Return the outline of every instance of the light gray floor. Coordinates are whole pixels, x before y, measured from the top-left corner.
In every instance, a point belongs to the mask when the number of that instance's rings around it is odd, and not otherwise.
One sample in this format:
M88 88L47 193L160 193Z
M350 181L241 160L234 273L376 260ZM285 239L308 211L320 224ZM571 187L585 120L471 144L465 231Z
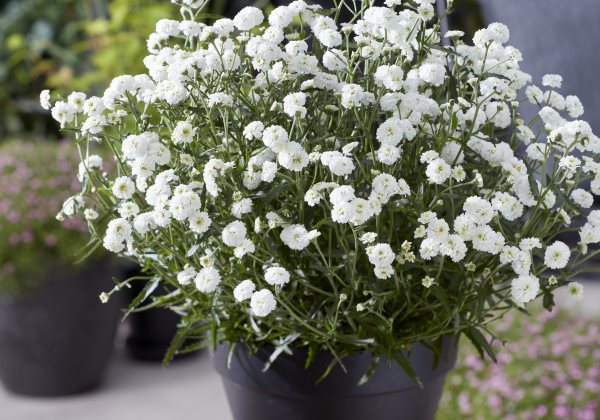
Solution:
M121 331L116 350L102 386L92 392L76 396L57 398L35 398L21 397L10 394L0 387L0 420L149 420L182 419L205 420L233 420L229 411L225 394L218 376L213 370L207 351L193 358L176 362L163 370L159 365L132 361L124 353L122 343L123 330ZM600 281L579 280L584 284L584 299L580 302L576 302L566 296L563 291L558 291L556 300L559 305L595 316L600 315Z
M22 397L9 394L0 387L0 420L153 420L182 419L205 420L233 420L228 408L226 398L220 379L213 369L206 351L194 357L178 361L163 369L157 364L132 361L120 348L115 352L104 381L100 387L93 391L80 395L56 398L40 398Z

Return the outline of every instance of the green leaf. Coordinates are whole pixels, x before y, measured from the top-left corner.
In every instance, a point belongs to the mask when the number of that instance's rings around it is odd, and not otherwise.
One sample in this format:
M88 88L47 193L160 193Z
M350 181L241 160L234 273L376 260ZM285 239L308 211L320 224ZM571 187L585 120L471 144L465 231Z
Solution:
M452 120L452 130L450 130L454 133L458 125L458 119L456 113L453 113ZM451 78L452 80L454 79L452 78Z
M373 357L369 367L367 371L359 381L357 385L358 386L360 386L367 382L370 378L379 364L380 356L373 355Z
M328 16L337 11L336 7L331 9L320 9L312 10L313 12L324 16Z
M333 222L332 218L328 217L326 217L317 223L313 228L314 229L318 229L320 226L328 224L333 224Z
M196 15L196 18L217 19L227 18L225 16L214 14L203 13L203 14Z
M237 343L235 341L233 344L229 346L229 348L226 360L226 369L229 370L231 366L231 362L233 354L234 351Z
M476 327L470 326L468 330L464 333L468 336L478 349L481 355L483 355L481 348L485 351L496 364L497 360L495 354L490 345L487 341L484 336Z
M553 189L562 203L573 209L578 212L581 213L581 209L568 197L565 194L558 186L554 185Z
M450 317L453 315L452 312L447 296L444 290L438 285L434 285L434 286L430 288L431 292L441 301L446 311Z
M481 76L486 78L490 77L493 77L506 80L510 82L512 82L513 81L509 78L505 76L499 74L487 72L485 73Z
M177 352L177 354L183 354L201 350L202 349L211 345L212 344L212 340L211 338L207 338L191 344L190 344L186 346L182 349Z
M258 213L266 206L283 190L291 186L293 184L286 183L288 184L282 184L278 186L273 189L261 200L260 204L256 207L255 212Z
M550 312L555 305L554 299L554 295L550 292L548 291L544 293L543 298L543 306L546 310Z
M191 257L198 249L200 246L200 244L195 244L189 249L187 253L187 257Z
M391 355L394 359L404 370L415 383L421 388L423 388L423 385L414 370L413 365L406 356L401 350L393 350Z
M315 358L317 351L317 343L315 342L311 342L309 346L308 352L308 356L306 361L305 368L306 370L311 365Z
M537 183L532 173L531 172L528 176L529 185L532 193L535 199L538 200L540 199L540 194Z
M438 45L427 42L426 45L430 48L445 52L446 53L460 56L462 55L450 49L442 47Z
M148 298L158 286L162 277L156 276L147 282L142 291L138 295L131 303L123 316L123 320L140 304Z
M163 359L162 367L166 367L169 364L183 343L189 329L193 324L192 322L188 322L183 328L180 328L174 337Z
M79 264L89 257L96 249L100 246L101 242L98 238L92 237L86 246L85 246L75 255L76 259L74 264Z

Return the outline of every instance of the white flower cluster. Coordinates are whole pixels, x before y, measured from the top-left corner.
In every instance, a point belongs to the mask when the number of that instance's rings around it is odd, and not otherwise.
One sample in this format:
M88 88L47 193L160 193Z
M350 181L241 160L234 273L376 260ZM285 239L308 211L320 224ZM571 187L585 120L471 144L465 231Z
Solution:
M388 0L385 7L365 7L350 24L339 25L327 11L299 0L273 10L266 21L261 10L247 6L233 19L219 19L209 26L191 20L160 20L148 41L147 75L116 77L101 98L73 92L65 102L42 91L41 102L64 127L75 127L84 144L100 138L111 144L119 169L116 177L97 174L103 159L89 153L78 169L85 195L98 194L97 208L80 209L91 224L101 214L111 213L103 245L112 252L124 252L184 289L187 297L207 307L207 315L239 310L249 315L279 322L301 319L315 329L343 330L353 337L352 324L335 315L341 306L345 316L364 316L366 309L390 316L407 294L418 294L417 302L446 295L452 304L463 305L452 280L459 278L469 294L482 293L492 284L496 293L478 301L500 297L520 306L567 283L567 266L600 240L600 211L584 214L600 191L600 140L580 117L584 109L577 97L560 95L561 76L548 75L541 81L546 90L527 85L532 78L520 70L521 53L508 45L509 29L497 22L476 33L471 47L461 41L462 31L448 32L453 46L441 47L439 25L427 25L436 16L431 0L420 0L416 9L399 7L400 1ZM570 226L572 217L586 218L577 255L555 236ZM541 108L532 125L519 119L517 96L523 89L530 103ZM412 303L403 311L415 311L414 319L431 319L426 305ZM201 2L183 0L183 16L193 17ZM561 281L552 283L541 275L546 270L556 270ZM514 152L521 143L528 147L525 158ZM538 133L530 129L537 120L544 126ZM125 117L136 127L126 134ZM309 29L313 38L310 52L305 30ZM306 301L320 298L313 309ZM591 179L589 192L581 181ZM251 320L253 332L261 331Z

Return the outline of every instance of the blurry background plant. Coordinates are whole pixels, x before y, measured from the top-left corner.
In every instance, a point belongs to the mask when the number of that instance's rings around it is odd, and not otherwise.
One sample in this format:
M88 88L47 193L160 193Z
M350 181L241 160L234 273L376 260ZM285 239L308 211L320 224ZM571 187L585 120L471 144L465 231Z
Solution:
M81 189L80 183L74 175L80 158L68 138L60 142L54 142L38 139L34 141L13 140L0 144L0 293L27 294L50 265L67 271L78 270L79 266L73 267L75 253L87 243L87 223L80 216L60 222L55 217L61 208L63 201ZM94 259L102 258L103 252L94 253ZM109 165L106 161L103 169L108 170Z
M59 138L58 126L39 104L39 91L49 88L53 94L63 94L74 90L87 92L92 95L101 94L115 76L126 74L134 75L146 71L142 60L148 53L145 41L154 30L157 20L175 18L179 11L167 0L9 0L0 6L0 139L24 132ZM242 8L248 5L269 9L269 0L212 0L206 13L234 16Z
M448 377L437 420L472 419L501 420L564 419L595 420L600 390L600 339L598 320L582 314L571 314L568 310L555 308L549 313L538 305L530 307L531 316L516 312L508 313L503 320L493 325L492 330L510 343L505 348L498 340L493 347L499 364L495 364L486 356L483 360L468 340L463 340L456 369Z

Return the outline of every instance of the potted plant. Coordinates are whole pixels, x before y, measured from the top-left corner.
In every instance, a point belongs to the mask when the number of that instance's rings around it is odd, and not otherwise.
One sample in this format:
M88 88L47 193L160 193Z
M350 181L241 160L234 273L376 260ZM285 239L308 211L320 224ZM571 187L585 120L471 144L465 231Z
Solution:
M546 130L534 134L520 118L516 96L530 78L519 70L520 52L506 45L510 31L498 22L476 33L473 47L461 42L462 32L439 33L439 18L428 0L415 6L387 0L388 7L372 7L369 2L343 3L331 11L297 1L272 11L266 22L260 9L245 8L233 20L217 19L210 27L196 22L205 16L199 2L179 1L183 22L161 20L148 42L150 55L144 60L150 75L118 76L102 98L87 98L80 113L70 102L44 94L42 99L65 128L76 131L82 156L97 137L110 144L120 173L112 179L87 166L81 194L94 200L87 208L111 219L105 231L89 223L93 243L127 256L154 273L128 311L167 305L184 315L165 361L177 354L211 345L236 419L398 418L433 419L445 377L455 360L456 339L463 334L493 359L488 323L540 296L550 309L554 289L567 286L575 298L581 297L581 286L567 280L579 272L573 268L594 254L587 246L600 241L599 214L584 215L593 196L577 186L582 179L596 176L600 141L584 122L564 119L578 117L584 109L575 97L559 100L560 76L547 75L542 82L545 90L529 85L526 90L531 102L538 104ZM574 250L553 239L577 215L589 219L581 231L581 243ZM143 302L161 282L178 289L159 299ZM340 24L336 20L342 7L354 10L352 21ZM519 143L529 143L527 157L513 153ZM535 179L547 165L556 165L552 176ZM568 154L575 148L585 151L584 163ZM136 128L127 130L120 123L125 116ZM183 340L195 337L198 342L180 349ZM453 40L450 48L441 45L442 35ZM596 177L591 191L599 193ZM107 302L114 290L100 297Z
M87 224L81 216L59 222L55 217L63 202L71 194L82 189L75 172L79 162L79 156L67 139L60 143L39 139L35 141L12 140L0 145L0 381L11 391L22 394L47 396L69 394L89 389L98 383L110 355L119 312L118 300L104 307L97 301L97 293L111 286L114 267L106 253L97 254L83 265L74 266L74 255L87 241ZM102 160L97 156L89 161L102 168Z

